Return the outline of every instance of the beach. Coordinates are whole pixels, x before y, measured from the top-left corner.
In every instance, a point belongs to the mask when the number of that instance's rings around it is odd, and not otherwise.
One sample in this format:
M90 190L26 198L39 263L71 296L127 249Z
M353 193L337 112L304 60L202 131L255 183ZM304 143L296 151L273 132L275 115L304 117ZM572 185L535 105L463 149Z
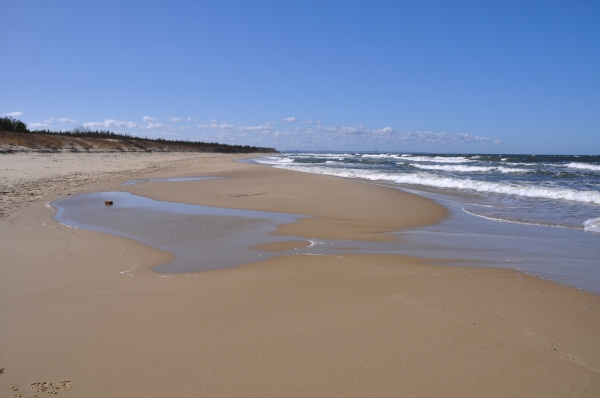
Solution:
M152 269L173 259L173 255L126 238L61 225L54 218L53 201L77 194L106 191L122 191L161 201L256 211L266 211L306 215L297 222L278 226L276 233L302 245L314 238L383 242L394 241L391 232L435 224L447 217L448 211L436 202L392 188L338 178L237 162L247 156L177 153L145 154L19 154L0 155L3 212L0 221L0 396L33 397L55 392L58 397L267 396L555 396L592 397L600 395L600 297L510 269L470 266L434 265L426 258L384 254L286 255L227 269L177 274L159 274ZM125 180L170 177L220 177L213 180L144 183L122 186ZM263 249L276 253L288 248L275 244Z

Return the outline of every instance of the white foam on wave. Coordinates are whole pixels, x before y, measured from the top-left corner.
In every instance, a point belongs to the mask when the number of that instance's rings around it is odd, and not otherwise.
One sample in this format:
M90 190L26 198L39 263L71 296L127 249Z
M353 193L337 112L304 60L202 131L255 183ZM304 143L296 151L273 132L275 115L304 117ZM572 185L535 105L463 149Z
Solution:
M518 196L572 201L585 203L600 204L600 192L591 190L583 191L571 189L554 187L547 187L536 185L514 184L480 181L472 179L461 179L441 176L424 172L420 172L408 174L394 174L368 170L352 169L337 169L321 166L312 166L281 164L275 167L317 174L323 174L349 178L385 181L401 184L409 184L429 186L439 188L447 188L463 190L470 190L480 192L505 194Z
M414 163L409 165L418 169L432 170L448 171L469 172L484 172L493 171L497 169L496 167L473 166L461 165L436 165L414 164Z
M596 171L600 171L600 165L597 165L585 163L572 162L568 164L565 166L569 168L580 169Z
M466 213L473 216L493 221L524 225L529 225L545 227L555 227L560 228L575 229L575 227L561 225L555 224L548 224L531 222L511 220L501 218L497 217L493 217L488 215L484 215L472 212L463 207L461 210Z
M506 164L513 166L518 166L516 165L523 166L530 166L528 167L536 166L536 164L535 163L531 163L515 162L506 162ZM503 161L505 161L505 159L500 159Z
M519 168L513 168L498 166L480 166L458 165L434 165L414 164L410 164L410 166L421 169L430 170L434 170L454 172L490 172L513 173L525 173L531 170Z
M600 218L595 218L597 219L592 219L588 220L583 223L584 227L585 230L590 231L596 232L600 232Z
M472 212L468 210L467 211L465 207L462 207L461 210L466 213L473 216L493 221L499 222L503 222L517 224L525 225L548 226L550 225L547 225L528 222L517 221L513 220L509 220L497 217L493 217L486 215L479 214ZM554 225L552 226L557 227L562 227L564 226Z
M363 154L362 157L365 158L397 158L400 156L393 154Z
M305 153L301 154L294 154L293 157L310 158L344 158L349 156L353 156L355 155L344 153Z
M473 160L468 159L464 157L449 157L437 156L433 157L427 156L408 156L402 155L402 159L420 162L448 163L461 163L472 162Z
M290 163L294 162L294 159L288 157L280 156L266 156L261 158L253 159L256 163L268 165L277 166L286 163Z
M500 166L496 168L499 172L506 173L527 173L533 171L529 169L517 168L512 168Z

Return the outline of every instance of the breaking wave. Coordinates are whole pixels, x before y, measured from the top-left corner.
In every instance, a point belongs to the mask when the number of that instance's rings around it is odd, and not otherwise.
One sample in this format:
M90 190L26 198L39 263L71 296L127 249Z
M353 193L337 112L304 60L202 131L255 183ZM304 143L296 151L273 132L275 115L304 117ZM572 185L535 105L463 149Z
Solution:
M447 163L462 163L471 162L474 161L465 157L453 157L437 156L433 157L425 156L417 156L401 155L400 159L421 162Z
M458 165L432 165L414 164L410 164L410 166L420 169L431 170L436 170L454 172L490 172L513 173L526 173L531 171L527 169L517 168L513 168L498 166L495 167L491 166L480 166Z
M588 220L583 223L584 227L585 230L590 231L596 232L600 232L600 218L595 218L597 219L592 219Z
M572 163L567 164L566 167L570 168L588 170L596 171L600 171L600 165L596 165L584 163L570 162Z
M542 198L558 200L565 200L600 205L600 191L583 191L566 188L550 187L522 184L514 184L499 182L480 181L472 179L462 179L440 176L424 172L405 174L395 174L379 172L370 170L348 169L340 169L318 166L304 166L288 164L280 164L275 167L317 174L322 174L348 178L353 178L377 181L384 181L401 184L409 184L451 189L466 190L489 193L494 193L536 198Z

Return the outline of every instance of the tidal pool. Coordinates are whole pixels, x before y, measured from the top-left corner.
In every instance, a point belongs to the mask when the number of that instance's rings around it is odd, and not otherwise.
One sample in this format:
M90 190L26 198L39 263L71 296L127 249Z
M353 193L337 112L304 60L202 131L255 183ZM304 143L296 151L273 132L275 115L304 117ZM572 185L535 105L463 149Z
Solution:
M69 226L126 237L159 249L173 253L177 257L173 261L153 269L162 273L176 273L198 271L233 267L271 257L276 254L248 249L247 247L267 242L282 242L290 238L268 235L276 229L276 225L295 222L301 215L230 209L159 201L125 192L98 192L67 197L53 202L58 210L54 218L58 221ZM105 206L105 201L113 201L113 206Z

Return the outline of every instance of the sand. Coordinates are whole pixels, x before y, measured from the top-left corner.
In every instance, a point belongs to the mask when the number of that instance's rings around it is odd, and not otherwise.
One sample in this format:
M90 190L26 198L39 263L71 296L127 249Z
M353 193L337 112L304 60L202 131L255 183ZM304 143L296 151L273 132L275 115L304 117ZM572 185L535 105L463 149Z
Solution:
M43 201L45 197L60 194L73 194L86 192L81 188L100 182L121 181L139 178L147 174L189 169L200 170L218 159L231 158L232 155L170 152L156 153L60 153L56 154L31 152L15 154L0 154L0 217L5 217L14 209L34 201Z
M428 265L426 260L390 255L296 256L276 258L231 269L164 277L150 269L171 259L171 255L127 239L63 226L53 221L53 211L44 204L69 193L124 190L158 199L248 209L280 211L312 215L313 221L283 226L278 232L304 238L317 237L389 240L386 231L435 222L445 216L444 209L429 201L391 189L345 180L235 163L229 155L157 155L120 155L121 168L101 156L76 158L77 154L53 154L41 161L20 154L0 156L0 175L3 186L34 187L45 184L38 168L46 162L70 164L55 168L47 179L53 184L43 197L32 201L12 199L0 223L0 396L40 397L53 392L58 397L269 396L556 396L591 397L600 395L600 297L506 269ZM145 177L216 175L227 177L219 180L121 186L121 180ZM5 172L21 162L33 177ZM62 186L57 181L74 171L81 173Z

